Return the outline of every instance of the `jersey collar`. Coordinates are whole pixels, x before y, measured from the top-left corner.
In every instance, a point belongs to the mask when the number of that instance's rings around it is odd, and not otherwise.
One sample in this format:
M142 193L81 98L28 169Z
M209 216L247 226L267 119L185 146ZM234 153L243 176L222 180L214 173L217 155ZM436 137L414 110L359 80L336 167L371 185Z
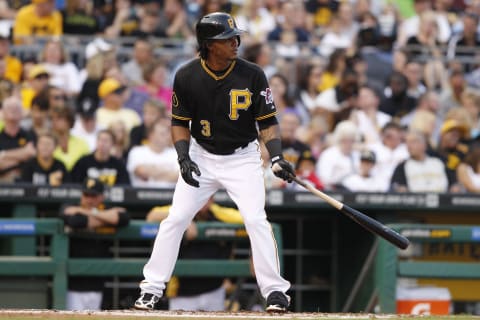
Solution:
M236 63L236 61L233 61L229 67L225 72L225 73L220 76L218 76L207 67L205 60L201 59L200 58L202 68L204 69L206 73L212 77L214 79L218 81L218 80L222 80L228 76L230 74L234 67Z

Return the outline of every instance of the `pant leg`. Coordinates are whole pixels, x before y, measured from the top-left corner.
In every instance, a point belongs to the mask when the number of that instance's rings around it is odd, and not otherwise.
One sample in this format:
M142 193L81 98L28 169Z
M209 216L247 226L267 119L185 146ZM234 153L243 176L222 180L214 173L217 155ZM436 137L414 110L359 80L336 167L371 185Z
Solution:
M236 203L244 219L245 226L249 236L251 245L254 268L258 284L263 297L267 297L272 291L278 291L285 292L290 288L290 283L281 277L280 272L277 246L270 223L267 220L266 213L264 209L265 203L265 188L263 174L262 163L260 157L260 152L254 144L250 144L247 148L230 156L227 156L228 159L221 171L219 180L227 191L232 200Z
M172 205L170 209L168 217L161 223L156 237L150 258L144 267L143 272L145 278L140 284L141 291L156 294L154 295L161 296L165 287L165 283L169 281L173 272L176 261L178 257L179 249L183 234L195 215L202 207L219 186L212 174L214 170L214 163L197 152L192 152L191 157L198 165L202 175L194 178L199 179L200 187L196 188L185 183L180 176L174 192Z

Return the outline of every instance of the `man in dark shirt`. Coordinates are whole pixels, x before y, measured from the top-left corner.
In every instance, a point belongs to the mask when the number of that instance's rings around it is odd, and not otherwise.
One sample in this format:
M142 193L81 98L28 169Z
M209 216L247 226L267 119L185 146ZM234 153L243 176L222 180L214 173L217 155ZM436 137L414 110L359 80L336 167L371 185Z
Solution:
M97 179L87 178L84 182L81 199L79 205L68 205L62 208L60 212L60 216L64 221L65 227L67 232L85 231L96 232L98 228L105 227L122 227L129 224L129 217L126 212L125 208L117 207L106 209L104 203L104 185ZM104 279L100 278L78 277L70 277L68 283L68 288L66 306L68 310L100 310L103 296L102 292L104 285ZM78 237L71 236L69 252L71 258L107 258L112 256L109 248L111 244L103 239L92 237Z
M164 103L159 100L155 99L149 99L144 103L143 108L143 121L140 125L133 127L130 133L130 148L138 145L142 145L147 143L147 138L148 132L158 120L162 118L166 118L166 107Z
M57 145L57 139L50 133L40 133L37 138L37 156L29 160L22 167L20 182L28 182L37 185L44 185L57 186L70 180L69 174L62 162L53 157L53 153Z
M27 131L23 130L20 126L20 122L23 116L23 113L21 101L17 98L12 96L3 100L2 109L4 123L4 127L0 132L0 182L12 182L20 176L20 167L22 163L35 156L36 151L32 141L32 135Z
M130 181L125 164L120 160L114 157L110 153L114 144L114 136L112 132L108 130L102 130L97 134L96 150L92 153L81 158L77 162L71 172L73 182L82 182L86 177L93 178L97 178L105 184L109 186L118 185L129 185Z

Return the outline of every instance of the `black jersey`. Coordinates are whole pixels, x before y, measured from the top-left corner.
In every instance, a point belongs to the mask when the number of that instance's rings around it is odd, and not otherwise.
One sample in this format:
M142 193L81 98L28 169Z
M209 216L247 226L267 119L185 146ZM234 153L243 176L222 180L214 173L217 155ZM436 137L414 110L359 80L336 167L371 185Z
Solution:
M175 76L172 101L172 115L174 119L191 121L191 134L199 144L211 153L223 155L233 153L237 148L245 146L258 137L256 122L276 116L276 112L271 91L264 73L262 69L256 65L241 59L236 59L222 75L218 76L207 67L204 60L195 59L179 69Z

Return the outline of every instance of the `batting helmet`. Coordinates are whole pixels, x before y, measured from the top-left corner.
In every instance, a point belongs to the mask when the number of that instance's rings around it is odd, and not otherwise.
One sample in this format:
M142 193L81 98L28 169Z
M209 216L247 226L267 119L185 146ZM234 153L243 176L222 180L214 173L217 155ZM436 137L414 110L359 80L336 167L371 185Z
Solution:
M196 26L196 35L199 46L202 47L206 40L223 39L228 39L239 35L245 31L238 29L236 24L232 16L226 13L220 12L215 12L202 17Z

